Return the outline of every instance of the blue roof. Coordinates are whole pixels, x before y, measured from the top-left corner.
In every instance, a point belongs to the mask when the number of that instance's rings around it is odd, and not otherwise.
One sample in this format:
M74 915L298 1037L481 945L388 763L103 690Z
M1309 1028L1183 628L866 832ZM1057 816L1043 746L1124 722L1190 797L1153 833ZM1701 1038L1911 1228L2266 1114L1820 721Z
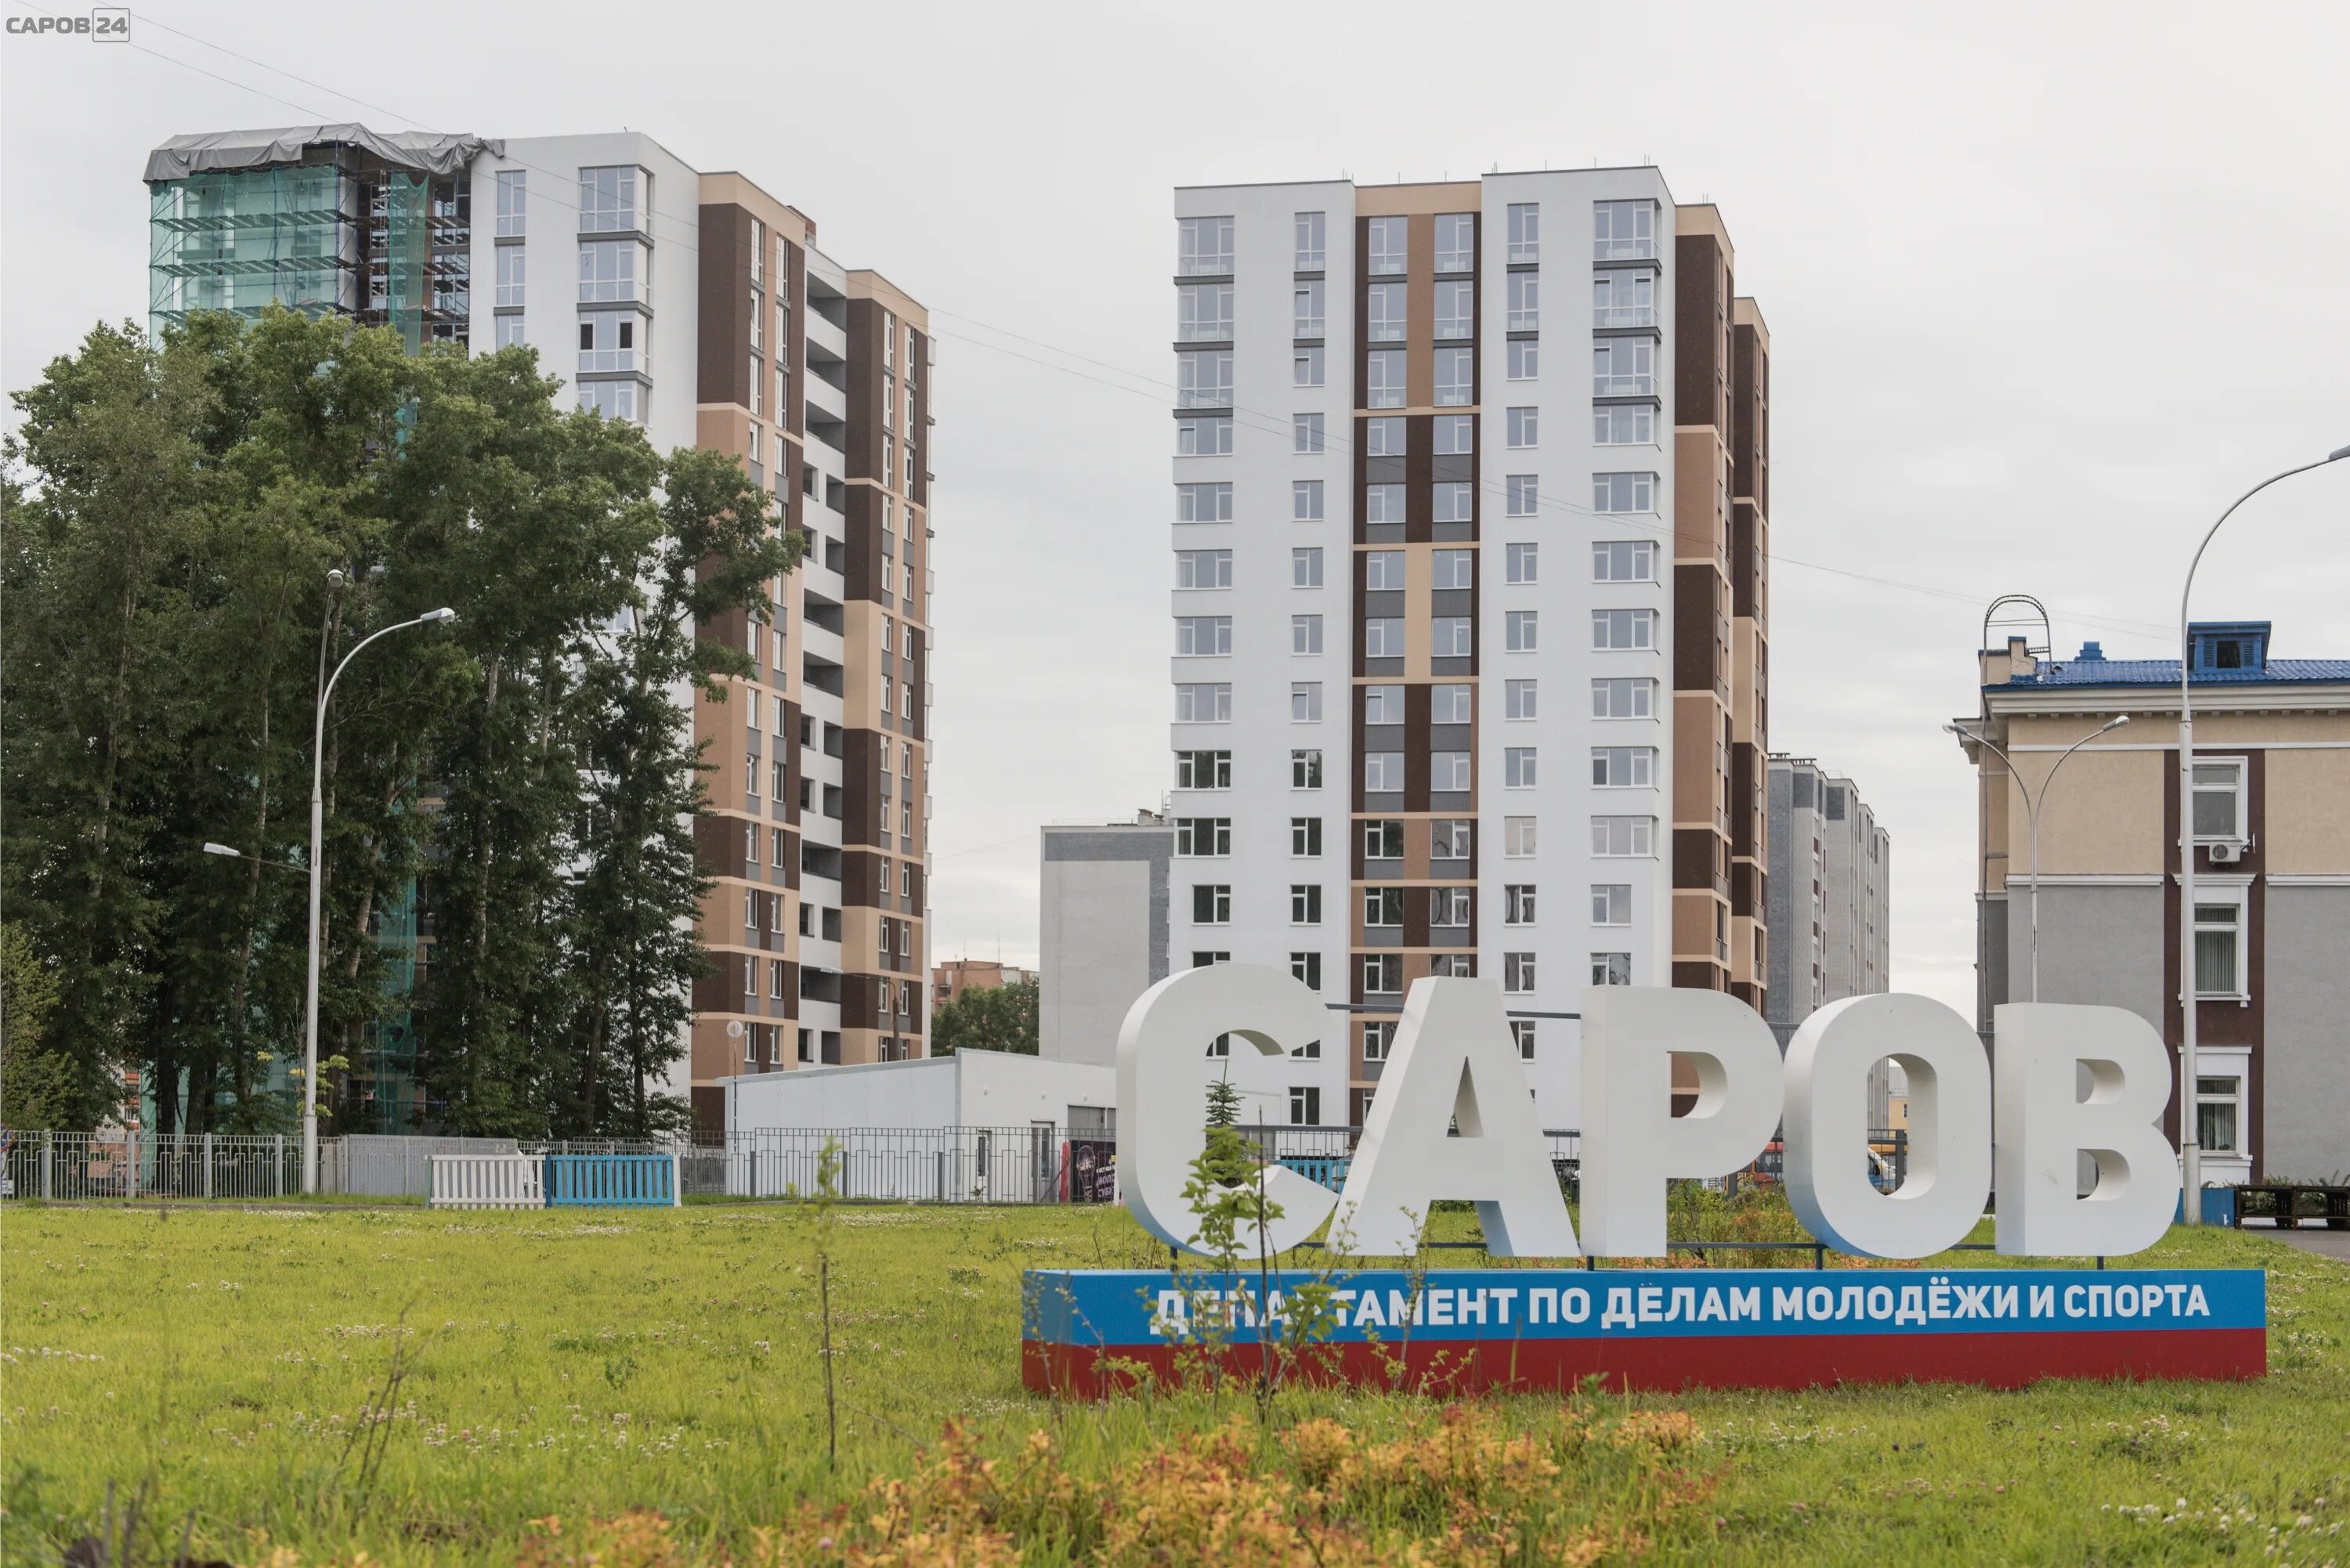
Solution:
M2012 677L2000 685L2009 688L2109 686L2177 686L2180 677L2179 659L2074 659L2043 663L2035 674ZM2350 682L2350 659L2270 659L2263 669L2222 670L2204 669L2194 672L2193 686Z

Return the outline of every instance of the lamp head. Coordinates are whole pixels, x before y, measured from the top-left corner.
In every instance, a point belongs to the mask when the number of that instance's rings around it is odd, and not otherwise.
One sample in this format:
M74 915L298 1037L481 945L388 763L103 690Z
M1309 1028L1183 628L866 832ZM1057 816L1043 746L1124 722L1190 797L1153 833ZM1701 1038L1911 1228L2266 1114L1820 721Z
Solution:
M452 608L446 607L428 612L420 618L428 623L436 622L454 622L457 618L457 612Z
M231 857L241 857L241 853L231 846L215 842L206 841L202 846L202 851L209 855Z
M327 576L327 584L331 593L339 593L344 587L346 581L345 574L338 568L330 568Z
M2101 727L2099 733L2106 732L2126 724L2130 722L2128 714L2116 716Z
M2350 445L2345 445L2329 452L2326 461L2330 462L2350 457Z

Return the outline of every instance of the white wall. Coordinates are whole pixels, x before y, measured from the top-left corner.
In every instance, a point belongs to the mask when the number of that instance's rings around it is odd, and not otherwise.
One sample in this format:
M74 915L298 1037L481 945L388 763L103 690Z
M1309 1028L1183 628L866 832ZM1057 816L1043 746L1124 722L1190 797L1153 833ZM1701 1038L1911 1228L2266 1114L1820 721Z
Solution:
M1042 865L1042 924L1040 948L1039 1051L1045 1060L1114 1065L1118 1030L1131 1003L1151 984L1149 944L1151 864L1146 860L1047 859Z
M729 1131L745 1132L767 1128L942 1128L950 1127L1013 1127L1044 1120L1066 1127L1071 1105L1109 1108L1115 1105L1115 1074L1107 1067L971 1050L950 1056L887 1063L821 1067L727 1078Z

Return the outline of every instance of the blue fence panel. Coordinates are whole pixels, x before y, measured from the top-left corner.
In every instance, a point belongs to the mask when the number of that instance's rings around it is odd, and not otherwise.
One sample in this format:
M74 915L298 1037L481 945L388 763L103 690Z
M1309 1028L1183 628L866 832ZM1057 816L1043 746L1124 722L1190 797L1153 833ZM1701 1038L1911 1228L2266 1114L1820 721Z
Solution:
M674 1158L665 1154L551 1154L545 1157L545 1189L547 1207L670 1207L676 1203Z
M1282 1166L1335 1191L1343 1189L1351 1164L1351 1156L1326 1155L1283 1155L1278 1161Z

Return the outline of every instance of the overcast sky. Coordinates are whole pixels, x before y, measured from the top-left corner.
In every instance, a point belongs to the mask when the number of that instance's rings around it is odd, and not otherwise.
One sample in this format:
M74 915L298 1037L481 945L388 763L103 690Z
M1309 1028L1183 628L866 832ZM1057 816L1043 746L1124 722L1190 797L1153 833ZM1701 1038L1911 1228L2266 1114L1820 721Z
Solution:
M1970 656L1985 601L2006 590L2046 599L2062 654L2097 636L2114 655L2162 656L2191 541L2234 495L2271 472L2350 441L2350 7L2338 4L1886 6L1242 6L1170 11L1101 5L805 6L167 4L140 10L130 47L57 37L0 38L0 368L15 390L99 318L145 317L145 151L176 132L345 119L504 137L639 129L700 169L736 169L818 221L820 246L848 266L875 266L931 307L938 335L934 956L1035 957L1039 822L1126 815L1167 787L1171 186L1347 176L1366 183L1547 167L1656 162L1679 201L1719 202L1774 347L1771 743L1851 774L1893 837L1893 982L1971 1007L1973 810L1966 769L1940 722L1975 710ZM2200 576L2199 613L2272 618L2281 656L2350 655L2350 464L2276 489L2241 514Z

